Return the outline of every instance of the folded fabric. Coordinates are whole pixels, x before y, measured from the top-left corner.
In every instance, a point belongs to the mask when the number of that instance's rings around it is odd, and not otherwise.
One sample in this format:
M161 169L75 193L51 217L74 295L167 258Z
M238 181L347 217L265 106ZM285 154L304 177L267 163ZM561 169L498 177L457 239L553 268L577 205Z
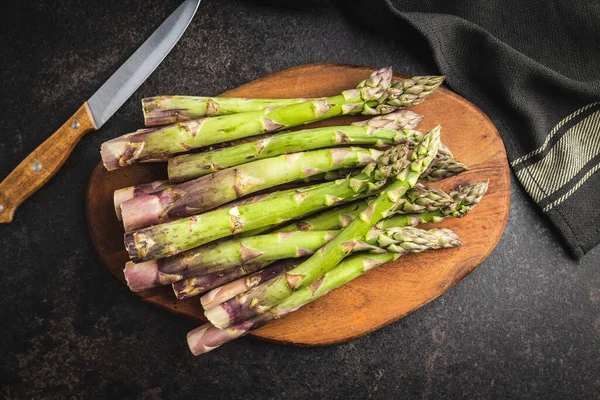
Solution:
M447 85L482 109L495 123L504 141L510 164L520 183L557 228L574 257L579 258L600 242L600 105L600 4L596 0L580 1L532 1L510 0L491 2L460 1L456 2L401 0L366 0L344 3L363 23L371 25L374 30L385 28L385 36L395 35L405 41L407 37L426 40L440 72L446 75Z

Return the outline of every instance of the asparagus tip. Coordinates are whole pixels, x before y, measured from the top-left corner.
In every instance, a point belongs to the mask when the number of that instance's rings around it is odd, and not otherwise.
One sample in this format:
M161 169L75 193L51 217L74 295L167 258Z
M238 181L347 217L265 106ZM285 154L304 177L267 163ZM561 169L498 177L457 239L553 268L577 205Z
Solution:
M391 66L381 68L371 73L368 78L360 82L357 87L360 91L363 101L377 100L384 96L391 83L393 74Z
M456 190L450 193L451 197L453 197L458 205L459 205L454 213L454 217L463 217L473 208L479 203L488 190L489 184L489 180L484 181L473 184L460 187Z
M460 238L455 232L450 229L446 228L431 228L428 232L437 238L439 243L439 247L446 248L457 247L462 245L462 242Z
M398 107L407 107L420 104L424 99L438 88L444 80L446 76L413 76L415 77L394 80L391 85L388 91L388 99L385 101L390 105Z
M400 111L395 111L388 114L380 115L367 120L352 123L353 126L368 126L374 129L381 129L383 128L396 130L405 129L413 129L420 123L424 116L413 111L409 110L398 110Z

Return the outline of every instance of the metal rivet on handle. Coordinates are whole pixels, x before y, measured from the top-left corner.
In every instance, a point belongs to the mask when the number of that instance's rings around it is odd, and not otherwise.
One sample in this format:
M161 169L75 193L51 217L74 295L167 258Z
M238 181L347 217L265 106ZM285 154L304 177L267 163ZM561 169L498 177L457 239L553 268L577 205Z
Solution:
M3 205L0 204L0 214L4 209Z
M42 164L38 163L40 162L35 162L32 166L33 171L38 172L40 172L42 169Z
M77 121L73 121L71 125L73 129L78 129L80 126L79 122Z

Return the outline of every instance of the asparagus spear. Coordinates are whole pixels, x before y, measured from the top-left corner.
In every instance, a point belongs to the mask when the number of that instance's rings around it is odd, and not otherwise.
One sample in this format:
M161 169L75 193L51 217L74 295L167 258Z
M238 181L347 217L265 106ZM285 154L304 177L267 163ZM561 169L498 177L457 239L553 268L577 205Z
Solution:
M271 266L278 266L282 271L291 269L302 263L307 258L296 258L292 259L280 260L271 265L271 263L251 263L229 269L198 276L173 283L172 288L177 299L181 300L201 294L213 289L217 288L243 277L253 274L269 273ZM278 275L275 272L274 276Z
M437 182L460 174L469 170L468 166L457 160L453 156L443 155L438 153L428 168L421 175L419 179L420 182ZM345 173L349 172L347 169ZM411 144L410 140L408 143Z
M200 299L200 301L204 309L207 310L224 302L259 285L260 283L268 281L283 273L288 271L302 263L298 258L296 263L290 263L285 260L276 262L261 269L256 272L246 276L239 277L216 287L203 295ZM187 285L177 285L184 288ZM199 290L194 295L201 294Z
M337 229L345 226L367 207L369 200L363 200L359 202L342 206L334 209L329 212L320 214L307 220L300 221L275 230L275 232L301 230L320 230ZM444 206L448 207L452 205L453 201L449 195L438 189L428 187L419 183L412 187L407 193L401 201L403 206L398 208L394 213L410 213L423 212ZM273 230L273 226L266 226L238 234L237 237L249 237ZM318 226L321 228L311 229L307 229L306 224ZM325 228L322 226L336 226L333 228ZM344 221L348 222L341 225L339 224ZM422 180L422 174L419 180ZM340 217L343 221L339 221Z
M116 190L114 194L114 201L115 211L121 214L120 208L122 203L128 200L166 188L174 186L175 184L162 180L158 180L149 183L138 185L134 185ZM281 186L281 190L286 190L304 186L300 182L330 181L347 177L352 174L358 174L356 169L339 169L308 177L300 181ZM238 199L217 207L217 209L228 208L253 203L265 198L272 196L277 196L278 192L264 191L260 193ZM151 190L154 186L158 190ZM117 219L122 220L121 216Z
M122 221L121 204L128 200L150 193L164 189L174 185L168 181L163 180L159 180L148 183L131 186L116 190L113 196L114 208L118 219Z
M303 98L291 99L258 99L211 97L181 96L158 96L143 99L142 104L145 122L145 126L155 126L197 119L205 117L240 113L260 110L321 99L307 99ZM436 89L443 82L444 76L424 76L395 80L391 86L394 97L394 104L398 107L406 107L420 103L425 97Z
M439 87L445 78L445 76L416 76L414 77L394 80L389 91L390 99L388 103L397 107L407 107L416 105L421 103L425 98Z
M354 89L345 91L340 95L324 99L288 105L274 109L267 109L251 112L206 118L173 124L160 128L151 128L138 131L113 139L102 144L101 151L104 166L110 170L138 162L162 160L167 156L214 144L270 132L346 114L356 114L361 113L369 115L392 112L396 107L388 106L385 101L392 100L387 91L390 86L392 73L390 68L384 68L374 72Z
M439 222L447 217L457 218L462 217L476 205L486 193L488 186L487 181L461 187L450 193L454 204L436 209L430 209L426 212L391 216L384 219L375 225L377 229L387 229L397 227L415 226L424 223ZM362 211L367 207L368 201L361 200L340 208L330 210L316 216L280 228L277 232L286 232L300 230L336 230L346 226ZM218 296L214 293L206 295L211 298L215 306L242 292L235 292L236 288L244 287L246 278L241 277L250 274L240 274L238 269L233 269L231 275L225 271L219 275L219 285L209 285L216 291L221 284L232 282L231 287L227 287L222 293L235 293L230 297L224 298ZM173 288L179 299L194 296L206 291L208 286L204 282L211 281L210 277L206 275L198 277L186 279L173 284ZM422 202L422 198L430 196L428 192L420 192L424 197L419 197L414 194L420 189L417 184L406 197L414 197L417 204ZM259 278L262 272L258 272L253 276L247 278L257 285L265 280ZM430 188L431 192L438 190ZM242 279L236 282L237 277ZM203 284L199 285L200 280Z
M425 181L434 182L454 176L468 170L467 166L461 162L452 158L452 156L441 155L438 153L430 166L420 177L420 181ZM176 184L165 180L158 180L153 182L130 186L116 190L114 194L114 206L119 219L121 219L120 205L124 202L133 198L158 191L175 185ZM354 168L345 168L328 171L324 173L308 176L298 181L306 182L310 182L341 179L349 175L356 175L360 173L360 169ZM417 133L417 131L410 131L412 133ZM246 204L253 201L245 201ZM403 130L404 133L409 131ZM410 139L407 143L411 143Z
M386 151L379 159L377 163L371 163L364 168L362 174L344 179L286 191L269 196L257 202L240 206L210 211L205 213L126 233L124 238L125 246L131 259L135 262L167 257L218 239L248 230L281 223L344 202L367 196L381 190L385 185L392 172L399 169L408 163L408 151L406 145L400 145Z
M309 99L300 98L284 99L264 99L242 98L213 97L181 96L165 95L167 96L157 96L142 99L142 107L145 125L149 127L171 124L173 123L198 119L205 117L234 114L246 112L255 111L308 101Z
M411 155L411 163L406 167L392 172L395 180L369 204L367 208L334 238L313 255L304 263L267 283L262 284L251 290L205 312L207 319L214 325L222 329L232 324L243 321L258 313L262 312L279 303L293 292L309 285L337 265L369 230L373 226L391 212L408 189L416 184L420 174L428 167L437 152L439 144L440 127L436 127L426 135Z
M176 184L163 180L158 180L152 182L138 185L134 185L116 190L113 197L115 211L119 220L122 220L120 205L128 200L173 186ZM355 168L343 168L325 172L307 177L292 183L282 185L277 189L284 190L305 186L301 183L306 183L336 180L359 174L362 170ZM236 205L248 204L277 193L272 191L266 190L261 193L235 200L218 207L219 208L232 207Z
M230 240L209 244L183 252L171 257L139 263L128 262L123 270L131 291L138 291L173 283L188 278L229 269L249 263L255 264L290 258L298 258L312 254L330 240L337 235L338 231L313 231L311 232L291 232L267 234L247 238Z
M468 170L467 166L461 162L456 160L451 156L441 155L438 153L428 168L423 172L419 178L419 182L427 182L425 181L433 182L452 177ZM257 235L265 232L270 231L275 227L272 226L266 226L256 229L243 232L236 235L238 237L248 237ZM329 180L325 175L322 179ZM330 175L336 173L333 170Z
M220 271L209 273L173 283L172 286L176 298L180 300L198 295L212 289L220 286L238 278L254 273L266 267L270 263L250 263ZM303 259L287 259L289 260L279 261L290 265L295 266L302 262Z
M234 200L240 197L286 183L295 181L336 169L363 166L376 160L382 153L373 149L350 147L346 148L331 148L299 153L286 154L276 157L256 161L220 171L209 176L205 176L131 199L121 204L122 219L126 232L152 225L163 223L203 212Z
M217 242L191 249L173 256L156 260L151 260L137 264L130 262L125 265L124 274L132 291L138 291L168 284L192 277L235 267L248 263L261 263L288 258L295 258L310 255L337 235L338 231L299 229L298 233L287 229L282 229L278 232ZM412 213L455 207L454 199L442 191L418 184L410 189L398 203L395 212ZM363 209L368 206L365 202ZM297 226L293 223L290 227Z
M449 178L469 170L469 168L463 163L450 156L438 154L428 169L422 174L421 179L426 180L430 182L434 182Z
M200 301L204 309L208 310L242 293L246 292L262 283L270 280L283 273L287 272L296 266L288 263L283 265L280 263L274 263L246 277L242 277L215 288L201 297ZM368 251L372 253L395 252L403 251L397 249L398 244L399 232L416 232L418 231L402 229L408 225L402 225L389 228L387 230L371 229L359 244L352 249L352 253Z
M337 235L339 231L332 230L306 231L290 231L259 235L250 237L233 239L211 243L178 254L173 256L156 260L151 260L136 264L132 262L125 263L124 274L129 286L132 291L139 291L176 282L192 277L228 269L248 263L264 263L287 258L296 258L311 255ZM398 202L395 212L423 212L427 210L445 208L455 208L454 200L441 190L429 189L419 185L408 192L405 197Z
M424 205L426 201L435 202L437 197L441 200L445 195L452 198L452 202L448 206L442 201L442 207L435 207L435 203L430 204L419 213L410 212L406 214L391 216L380 221L376 226L379 230L394 227L399 227L431 222L437 222L446 217L462 217L478 204L486 193L488 188L488 181L477 183L459 187L446 195L443 191L418 184L409 191L405 197L413 199L413 203ZM319 214L315 216L286 225L277 229L276 232L282 232L312 230L334 230L344 228L362 212L368 205L370 199L363 199Z
M422 137L422 133L412 129L399 129L400 125L390 125L381 127L384 121L393 122L394 114L411 112L404 110L399 112L377 117L369 121L369 125L364 124L347 126L319 128L271 136L260 140L200 153L184 154L169 159L168 166L169 178L171 182L182 182L212 173L236 165L244 164L254 160L267 158L290 152L301 151L344 144L362 144L377 147L403 143L415 145ZM428 181L438 181L458 174L469 169L466 165L454 159L449 149L441 143L435 161L422 175L423 180L426 176Z
M449 156L441 155L438 153L430 166L421 176L419 181L425 181L434 182L454 176L468 170L467 166ZM121 211L121 204L127 200L174 186L174 184L167 181L159 180L150 183L132 186L117 190L114 195L114 203L115 211L119 220L122 220ZM303 182L328 181L345 178L350 175L357 175L361 170L355 169L342 168L306 177L301 180ZM236 201L227 204L236 205L247 204L256 201L266 195L263 195L246 198L242 201ZM245 232L242 237L252 236L256 234L264 232L270 229L268 226L254 231Z
M241 336L287 314L292 312L378 266L408 253L415 253L431 249L456 247L460 245L460 239L451 231L447 229L433 229L426 231L415 228L400 228L393 239L395 242L394 247L399 253L365 254L358 254L343 261L308 287L301 288L294 292L277 305L262 313L242 322L237 323L224 329L220 329L210 323L205 324L188 333L187 339L190 350L194 355L203 354L225 343Z
M459 218L465 215L480 202L488 188L488 182L485 181L461 187L450 193L456 204L456 208L448 207L419 214L411 214L391 216L382 220L376 225L376 229L386 229L397 227L414 226L425 223L439 222L447 217ZM237 268L213 274L220 276L214 277L209 274L198 277L180 281L173 284L173 288L178 298L181 299L194 296L211 289L233 281L238 278L245 276L265 266L262 265L248 273L245 268ZM360 213L357 209L362 211L366 207L366 203L361 201L350 205L340 210L334 210L283 228L282 231L287 228L293 230L299 229L316 230L338 229L345 226ZM242 292L235 293L232 289L232 297L221 298L221 303ZM218 297L213 294L213 305L220 304ZM257 279L258 274L251 279L256 279L258 284L266 280ZM288 270L298 265L292 263ZM240 282L234 284L239 288ZM265 274L270 267L265 268Z
M340 145L371 145L375 146L399 144L408 138L414 141L418 140L418 133L411 131L424 117L407 109L368 120L366 124L359 126L338 126L310 129L274 135L255 141L205 152L180 155L169 159L168 166L169 181L180 182L189 180L237 165L244 164L254 160L264 159L287 153L292 153Z
M407 219L412 220L411 225L415 225L427 223L436 223L448 217L455 218L459 218L463 217L479 203L488 190L489 181L483 181L475 184L462 186L451 192L450 196L454 199L456 206L452 207L435 210L420 214L396 215L380 221L376 226L379 229L386 229L401 226L408 223ZM329 228L330 229L337 229L337 227Z
M283 272L288 271L302 263L307 258L295 258L291 259L279 260L272 265L273 261L265 262L251 262L223 270L219 270L172 283L173 288L176 298L180 300L195 296L212 289L219 291L213 301L214 306L219 304L263 282L271 279ZM353 251L385 252L384 249L375 246L377 237L381 231L377 230L370 234L369 239L354 247ZM140 275L147 271L128 271L128 267L139 268L143 264L133 264L127 263L131 265L126 267L125 271L126 280L133 291L145 290L140 286L135 290L136 281ZM145 281L149 283L151 279L149 274ZM157 286L149 285L146 289ZM228 294L227 298L222 297ZM167 280L163 276L163 281ZM138 281L138 285L142 282Z

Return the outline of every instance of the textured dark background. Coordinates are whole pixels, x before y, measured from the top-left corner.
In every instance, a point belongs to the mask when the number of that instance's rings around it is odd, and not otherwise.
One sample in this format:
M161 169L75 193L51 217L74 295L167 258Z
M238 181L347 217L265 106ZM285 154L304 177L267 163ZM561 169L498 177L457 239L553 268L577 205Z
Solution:
M141 126L140 98L157 94L216 94L272 72L300 64L325 61L375 66L393 65L395 71L411 75L437 72L427 51L410 31L404 38L384 38L358 27L336 3L312 1L287 9L278 2L204 0L191 26L166 60L100 131L85 137L58 175L20 208L12 225L0 226L0 398L283 398L393 398L504 397L599 398L600 386L600 248L596 248L579 263L570 260L547 223L513 182L510 216L504 236L490 257L476 270L447 293L410 316L365 337L342 344L320 348L294 348L242 338L198 359L187 351L184 335L195 325L142 303L106 273L89 240L84 209L86 184L92 170L99 161L99 146L103 141ZM52 1L42 0L3 9L0 27L1 114L0 119L0 178L4 176L78 108L178 4L179 0L152 2L137 0Z

